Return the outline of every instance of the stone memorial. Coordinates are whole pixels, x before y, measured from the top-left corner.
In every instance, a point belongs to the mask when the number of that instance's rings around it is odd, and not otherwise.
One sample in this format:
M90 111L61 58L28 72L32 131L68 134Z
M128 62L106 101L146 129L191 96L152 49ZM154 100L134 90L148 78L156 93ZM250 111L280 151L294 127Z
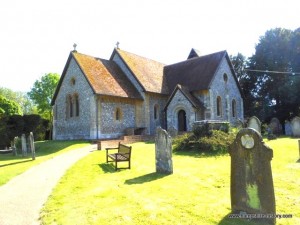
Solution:
M244 128L238 132L235 140L231 145L229 149L229 153L231 157L231 203L232 213L239 214L246 214L265 215L266 217L271 214L276 215L275 199L272 175L271 164L270 162L273 156L273 151L265 145L260 134L255 129ZM275 224L275 218L260 218L262 217L256 219L265 224Z
M292 127L290 121L286 120L288 121L285 121L285 127L284 125L285 131L285 135L289 136L293 136L292 129Z
M177 136L178 135L178 131L175 127L171 126L168 130L169 135L173 138Z
M257 117L253 116L249 119L248 124L248 128L252 128L256 130L256 132L257 130L260 135L261 133L261 123L259 119Z
M159 127L156 130L155 143L155 147L156 167L156 172L158 173L171 174L173 173L172 152L172 139L166 131Z
M30 145L32 156L32 160L35 160L35 150L34 139L33 134L34 133L30 132L29 139Z
M281 125L279 120L277 119L279 118L274 118L276 117L272 118L270 122L269 127L271 131L271 133L277 136L281 135L282 133L282 125Z
M300 137L300 118L296 116L296 117L293 118L291 122L291 124L292 132L294 137Z
M26 157L27 155L27 147L25 134L22 134L21 138L22 150L22 157Z

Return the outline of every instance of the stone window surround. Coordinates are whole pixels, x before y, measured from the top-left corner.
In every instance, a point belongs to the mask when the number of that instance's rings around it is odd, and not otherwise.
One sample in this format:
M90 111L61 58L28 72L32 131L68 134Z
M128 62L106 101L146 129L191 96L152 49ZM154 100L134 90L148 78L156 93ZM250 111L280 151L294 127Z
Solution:
M74 118L75 117L79 117L80 113L80 110L79 97L78 93L73 93L75 94L68 94L66 98L66 119Z
M221 96L217 96L216 101L217 105L216 103L217 109L217 115L218 117L222 117L222 112L223 114L222 109L222 100Z
M122 116L122 111L120 107L116 107L115 110L114 114L114 118L116 122L121 122L122 120L123 114Z
M154 114L154 120L158 120L159 118L159 106L156 102L156 104L154 104L154 112L153 110Z

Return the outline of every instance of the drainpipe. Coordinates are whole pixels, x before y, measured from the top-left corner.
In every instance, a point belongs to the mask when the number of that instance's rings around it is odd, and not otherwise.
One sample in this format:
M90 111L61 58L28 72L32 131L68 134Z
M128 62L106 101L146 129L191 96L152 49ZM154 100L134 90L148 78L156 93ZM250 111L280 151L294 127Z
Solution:
M99 123L98 118L99 118L98 113L98 108L99 104L98 101L99 103L98 98L96 98L96 138L98 141L99 137L98 131L99 127Z

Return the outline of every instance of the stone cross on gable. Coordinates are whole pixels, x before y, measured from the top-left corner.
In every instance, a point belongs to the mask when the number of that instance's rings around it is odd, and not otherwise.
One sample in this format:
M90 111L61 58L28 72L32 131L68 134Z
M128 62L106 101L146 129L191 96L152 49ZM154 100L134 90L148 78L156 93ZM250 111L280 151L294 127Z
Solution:
M119 44L121 43L117 42L116 44L116 48L119 49Z
M73 43L74 51L76 51L77 44L75 42L74 45Z

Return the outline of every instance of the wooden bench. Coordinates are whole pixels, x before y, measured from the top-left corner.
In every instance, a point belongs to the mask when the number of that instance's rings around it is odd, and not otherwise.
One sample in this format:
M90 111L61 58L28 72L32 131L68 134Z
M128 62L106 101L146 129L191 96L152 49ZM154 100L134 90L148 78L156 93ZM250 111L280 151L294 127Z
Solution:
M128 167L126 168L130 169L131 151L132 146L127 146L120 143L119 143L118 147L114 148L106 148L106 162L115 162L115 170L119 169L118 168L118 162L128 162ZM110 149L111 150L118 150L116 151L118 152L109 154Z

